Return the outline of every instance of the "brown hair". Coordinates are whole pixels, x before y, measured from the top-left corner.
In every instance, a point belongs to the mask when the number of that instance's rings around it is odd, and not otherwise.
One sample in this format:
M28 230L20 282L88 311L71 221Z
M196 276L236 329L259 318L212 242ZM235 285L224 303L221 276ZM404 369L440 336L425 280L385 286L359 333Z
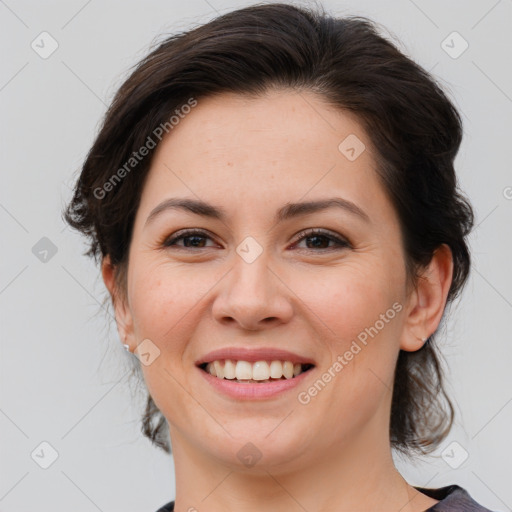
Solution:
M134 219L154 148L131 169L125 165L141 147L148 146L148 139L158 126L168 126L170 115L193 98L197 100L216 93L229 92L252 96L261 95L273 87L313 91L338 108L353 112L364 127L379 156L379 175L399 216L409 276L416 278L418 270L429 263L435 250L444 242L453 253L454 271L448 303L460 293L469 273L470 257L465 238L473 226L473 209L459 192L453 163L462 139L462 125L458 112L432 76L379 34L377 24L366 18L354 16L335 18L318 9L299 7L289 4L275 3L256 5L230 12L194 29L167 37L140 62L118 91L104 118L100 131L86 159L65 217L69 224L89 237L89 254L99 258L109 255L122 288ZM444 389L443 374L434 340L439 328L417 352L400 351L396 367L390 422L390 439L393 447L405 454L431 452L447 435L453 422L454 408ZM148 393L142 431L156 445L170 452L167 422ZM120 180L113 182L115 170Z

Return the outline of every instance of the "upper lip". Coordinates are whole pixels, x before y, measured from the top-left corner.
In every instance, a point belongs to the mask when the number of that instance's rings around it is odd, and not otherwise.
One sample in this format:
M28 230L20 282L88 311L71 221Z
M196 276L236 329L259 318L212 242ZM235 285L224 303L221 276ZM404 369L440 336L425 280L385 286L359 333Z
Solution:
M313 359L282 349L268 348L227 347L208 352L194 363L199 366L205 363L210 363L216 360L221 360L230 359L230 360L254 362L259 361L289 361L295 364L315 364Z

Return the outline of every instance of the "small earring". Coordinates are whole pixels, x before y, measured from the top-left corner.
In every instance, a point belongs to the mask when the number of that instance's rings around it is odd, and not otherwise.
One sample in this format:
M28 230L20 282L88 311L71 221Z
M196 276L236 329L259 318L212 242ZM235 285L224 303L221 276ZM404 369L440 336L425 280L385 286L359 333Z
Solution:
M126 342L122 344L124 345L123 346L126 351L130 352L130 348L129 344L126 344L127 339L127 335L125 333L123 336L123 342Z

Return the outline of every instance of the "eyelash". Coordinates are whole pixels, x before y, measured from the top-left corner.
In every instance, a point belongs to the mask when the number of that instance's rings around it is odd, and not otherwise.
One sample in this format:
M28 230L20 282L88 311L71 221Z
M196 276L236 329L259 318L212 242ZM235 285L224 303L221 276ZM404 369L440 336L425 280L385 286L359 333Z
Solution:
M336 243L339 247L320 248L320 251L325 251L338 250L352 247L349 241L343 238L334 235L330 232L322 229L314 228L299 233L299 237L295 243L298 243L305 239L312 237L324 237ZM207 232L194 229L185 230L165 239L163 242L163 246L167 248L173 246L176 241L195 236L212 239ZM193 249L193 247L177 246L183 249ZM306 248L306 250L313 250L315 249L310 249ZM203 247L199 247L198 249L203 249Z

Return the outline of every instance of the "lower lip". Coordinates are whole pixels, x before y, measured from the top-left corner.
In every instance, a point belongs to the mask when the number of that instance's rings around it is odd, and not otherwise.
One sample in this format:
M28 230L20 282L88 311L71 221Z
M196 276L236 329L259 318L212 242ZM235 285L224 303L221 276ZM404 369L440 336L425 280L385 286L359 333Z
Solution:
M277 380L266 383L240 383L235 380L221 379L210 374L200 368L198 368L203 377L216 389L222 393L236 399L261 399L273 397L292 389L302 383L309 375L314 368L308 370L291 379L285 379Z

